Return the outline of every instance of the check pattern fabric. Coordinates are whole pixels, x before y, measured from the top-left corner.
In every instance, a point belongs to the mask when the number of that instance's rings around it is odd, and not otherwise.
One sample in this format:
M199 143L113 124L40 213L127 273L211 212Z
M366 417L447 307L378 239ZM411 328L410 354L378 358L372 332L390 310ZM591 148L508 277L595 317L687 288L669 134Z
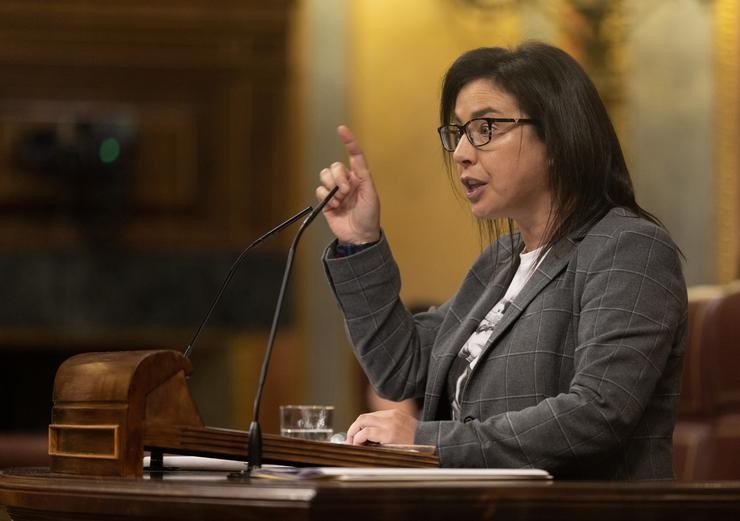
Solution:
M481 254L452 298L440 306L412 316L399 299L400 275L386 239L356 255L333 260L328 249L323 262L344 317L353 348L374 389L382 396L394 400L424 396L422 419L418 424L414 442L437 445L442 467L544 468L558 478L587 479L672 479L672 433L675 422L687 325L687 298L678 249L664 229L617 207L588 230L581 231L554 245L497 325L463 391L460 404L462 421L450 421L450 405L446 390L449 368L464 342L494 304L503 296L516 269L521 242L518 236L502 238Z

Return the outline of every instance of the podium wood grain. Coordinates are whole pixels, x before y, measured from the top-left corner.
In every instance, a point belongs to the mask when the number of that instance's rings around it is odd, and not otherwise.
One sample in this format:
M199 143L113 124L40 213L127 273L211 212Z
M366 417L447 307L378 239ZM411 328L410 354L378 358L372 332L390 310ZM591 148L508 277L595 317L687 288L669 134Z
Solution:
M11 469L0 473L0 500L14 520L193 520L365 520L417 520L430 521L456 519L505 520L619 520L740 520L740 482L686 483L526 482L378 482L366 483L318 480L294 482L264 480L230 481L223 472L165 472L159 480L146 474L143 478L91 477L53 474L46 469Z
M181 353L169 350L82 353L65 361L58 370L55 378L52 415L52 423L49 428L49 450L52 472L81 475L139 477L143 475L142 463L145 450L161 453L196 455L246 461L248 457L248 435L243 431L206 427L190 394L187 378L191 371L191 364ZM437 455L378 447L358 447L282 437L271 434L263 434L263 462L280 464L334 466L434 467L439 465Z

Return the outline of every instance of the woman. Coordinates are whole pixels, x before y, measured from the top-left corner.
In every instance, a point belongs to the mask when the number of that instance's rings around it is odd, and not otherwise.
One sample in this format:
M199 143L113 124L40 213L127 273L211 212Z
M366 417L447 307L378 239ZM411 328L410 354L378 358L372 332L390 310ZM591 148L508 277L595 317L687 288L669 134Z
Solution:
M499 238L476 260L456 294L441 306L412 316L399 300L400 275L380 226L379 199L362 149L346 126L337 130L350 158L348 168L337 162L321 172L316 195L321 199L336 185L340 190L323 211L336 240L325 255L327 273L345 317L355 353L379 395L395 400L424 395L421 420L395 410L360 415L348 430L348 442L435 444L444 467L543 467L559 478L598 479L672 479L672 438L686 328L686 289L678 250L663 227L636 203L629 174L615 133L596 90L580 66L563 51L535 41L514 49L486 48L469 51L456 60L445 76L441 99L441 140L476 219L492 225Z

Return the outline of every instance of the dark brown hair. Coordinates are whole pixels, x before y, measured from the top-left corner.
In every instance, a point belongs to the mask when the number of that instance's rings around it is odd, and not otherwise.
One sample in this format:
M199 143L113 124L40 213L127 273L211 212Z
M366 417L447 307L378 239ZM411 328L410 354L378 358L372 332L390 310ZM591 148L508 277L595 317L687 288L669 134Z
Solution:
M538 134L545 144L549 160L549 182L555 201L554 213L548 223L543 251L578 229L594 224L615 206L627 208L639 216L659 224L658 219L637 204L630 177L616 133L595 87L580 65L564 51L540 42L527 42L513 49L497 48L479 48L465 53L456 60L447 72L443 82L440 109L441 125L453 123L456 99L461 89L473 80L486 79L516 98L523 113L535 120ZM512 220L480 222L482 231L487 229L490 236L512 231ZM455 170L451 152L444 155L450 177L455 185Z

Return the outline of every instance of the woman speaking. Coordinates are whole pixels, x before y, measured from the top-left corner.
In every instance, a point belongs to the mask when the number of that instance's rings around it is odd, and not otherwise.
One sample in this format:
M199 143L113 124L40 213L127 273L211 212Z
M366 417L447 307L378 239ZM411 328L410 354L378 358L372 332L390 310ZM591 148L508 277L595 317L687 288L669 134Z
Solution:
M657 219L638 205L618 139L595 87L577 62L560 49L532 41L514 49L480 48L461 55L446 73L441 93L439 135L449 170L483 228L490 231L491 243L471 267L457 292L442 305L412 316L399 299L400 276L380 224L380 204L367 160L353 134L343 125L337 130L350 160L322 170L316 196L322 200L335 185L340 189L322 212L336 239L324 254L325 269L345 319L355 354L379 395L394 400L423 396L421 420L394 409L360 415L348 430L348 443L410 443L436 445L442 467L541 467L561 479L673 479L672 443L687 323L687 298L679 251Z

